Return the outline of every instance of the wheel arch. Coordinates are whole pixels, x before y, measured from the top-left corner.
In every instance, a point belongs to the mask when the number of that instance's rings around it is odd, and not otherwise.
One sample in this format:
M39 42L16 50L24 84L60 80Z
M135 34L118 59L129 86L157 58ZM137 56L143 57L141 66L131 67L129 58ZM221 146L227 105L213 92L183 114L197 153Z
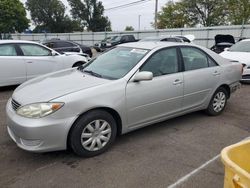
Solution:
M107 112L111 114L115 120L117 124L117 136L121 135L122 133L122 121L120 116L118 112L115 110L109 107L96 107L98 108L89 109L88 111L84 112L78 116L74 122L73 123L68 132L67 137L67 148L71 148L69 146L69 140L71 132L75 124L78 120L79 118L92 111L98 110L102 110Z
M225 84L220 85L217 89L222 88L224 88L227 92L228 96L226 97L229 99L231 95L230 89L229 85Z
M74 66L75 68L77 64L82 65L86 63L87 62L81 61L77 61L72 65L72 69Z

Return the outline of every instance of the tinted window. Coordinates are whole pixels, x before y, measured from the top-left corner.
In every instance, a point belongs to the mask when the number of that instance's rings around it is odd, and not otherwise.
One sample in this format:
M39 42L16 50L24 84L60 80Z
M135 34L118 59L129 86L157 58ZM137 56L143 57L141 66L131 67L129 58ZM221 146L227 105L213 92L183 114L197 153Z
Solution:
M48 43L44 43L44 45L46 45L48 47L53 49L54 47L55 49L55 43L54 42L50 42Z
M0 45L0 56L16 56L17 55L14 45L8 44L4 44L6 45Z
M164 75L178 72L178 61L176 48L170 48L162 50L161 50L152 55L146 63L147 64L144 64L140 71L148 71L152 72L154 77Z
M21 44L19 45L25 57L26 56L49 56L51 54L50 50L47 49L41 46L33 44Z
M185 48L181 48L181 52L183 57L185 70L192 70L204 68L208 67L208 59L207 55L203 53L203 52L198 49L194 48L186 47Z
M56 41L56 46L57 48L64 47L74 47L75 45L69 42L59 41L57 43Z

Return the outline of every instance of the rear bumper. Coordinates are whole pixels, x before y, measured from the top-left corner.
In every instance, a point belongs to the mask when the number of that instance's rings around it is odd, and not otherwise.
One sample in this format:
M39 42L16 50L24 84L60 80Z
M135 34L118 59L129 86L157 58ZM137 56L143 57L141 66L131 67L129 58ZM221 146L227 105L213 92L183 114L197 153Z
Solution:
M250 83L250 74L245 74L247 75L242 75L242 79L239 81L244 82Z

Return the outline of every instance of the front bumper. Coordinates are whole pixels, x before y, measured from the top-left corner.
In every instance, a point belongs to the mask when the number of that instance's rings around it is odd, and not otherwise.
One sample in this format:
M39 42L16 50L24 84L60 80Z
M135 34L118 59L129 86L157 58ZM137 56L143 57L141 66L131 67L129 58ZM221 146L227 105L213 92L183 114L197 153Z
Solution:
M243 70L242 79L239 81L243 82L250 83L250 68L246 68Z
M75 119L75 118L62 119L58 119L53 116L49 117L49 116L43 118L37 119L25 118L18 115L16 113L12 108L10 99L6 105L7 121L7 126L8 132L13 141L17 144L17 146L25 150L35 152L46 152L50 151L63 150L67 148L67 137L69 130Z

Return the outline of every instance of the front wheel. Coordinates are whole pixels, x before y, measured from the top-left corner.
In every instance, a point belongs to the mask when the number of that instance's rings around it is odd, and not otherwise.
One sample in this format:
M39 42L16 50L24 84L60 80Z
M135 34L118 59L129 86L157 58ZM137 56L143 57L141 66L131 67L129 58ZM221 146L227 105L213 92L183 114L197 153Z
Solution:
M77 63L73 64L72 68L78 67L86 63L84 62L75 62Z
M218 88L214 94L211 100L207 109L206 110L206 111L208 115L215 116L221 114L225 108L226 104L227 104L228 94L226 90L227 89L225 89L221 87L222 88Z
M106 151L111 145L114 141L116 136L117 131L116 126L116 122L111 114L105 111L101 110L96 110L87 113L79 118L73 126L69 136L70 145L73 151L78 155L85 157L90 157L98 155Z

